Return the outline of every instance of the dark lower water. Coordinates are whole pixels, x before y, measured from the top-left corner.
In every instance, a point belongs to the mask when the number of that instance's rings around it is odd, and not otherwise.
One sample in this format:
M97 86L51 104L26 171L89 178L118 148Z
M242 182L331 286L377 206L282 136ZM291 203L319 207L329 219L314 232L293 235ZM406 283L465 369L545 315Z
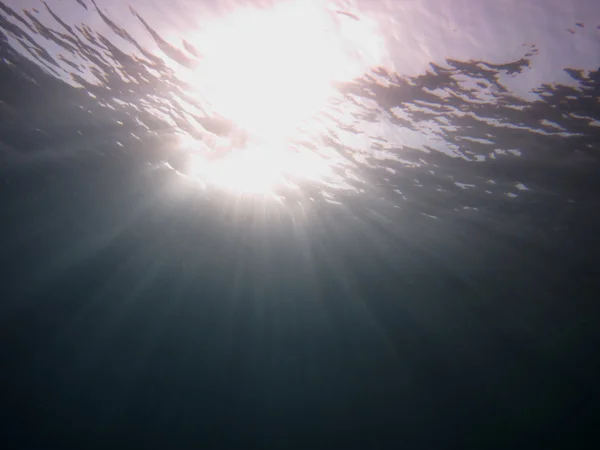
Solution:
M2 448L400 448L582 448L596 434L599 332L598 278L600 71L564 66L564 78L532 87L527 98L516 92L513 81L544 70L535 54L551 51L550 40L527 44L521 56L498 63L464 58L432 63L416 75L383 66L335 83L335 95L316 116L303 119L301 131L276 140L276 152L261 156L284 122L265 135L263 122L228 104L235 120L212 110L210 102L192 95L184 76L169 65L192 66L199 49L171 44L175 38L136 10L125 20L109 1L103 6L80 0L63 10L85 12L85 19L54 11L60 4L40 4L29 9L0 2L1 60L0 67L0 357ZM598 68L598 29L589 21L573 27L551 42L562 48L571 38ZM394 7L356 2L335 13L352 22L378 20ZM314 178L304 158L272 168L285 151L324 162L327 176ZM256 104L254 112L268 123L287 116L283 104L263 93L264 101L283 109L274 113ZM224 178L219 161L236 161L237 155L251 155ZM422 9L440 29L451 26L424 5ZM139 26L149 37L146 44L131 36ZM142 57L118 48L127 41ZM472 41L479 35L465 27L461 33ZM218 2L225 16L238 10ZM172 16L185 17L184 10L173 9ZM78 60L79 69L63 61ZM80 85L68 85L67 74ZM93 72L97 82L83 79Z

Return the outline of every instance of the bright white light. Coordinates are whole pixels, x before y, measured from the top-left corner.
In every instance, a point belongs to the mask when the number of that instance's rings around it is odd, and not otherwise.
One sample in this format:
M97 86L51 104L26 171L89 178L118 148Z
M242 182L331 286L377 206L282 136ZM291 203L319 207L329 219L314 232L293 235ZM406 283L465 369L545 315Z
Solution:
M263 144L259 146L252 146L237 150L233 150L224 155L216 157L208 157L199 153L192 153L187 171L189 175L201 181L206 184L226 189L230 191L242 194L274 194L278 187L285 186L293 188L293 182L300 180L320 180L326 178L330 173L330 167L331 161L316 153L283 147Z
M263 136L284 136L305 119L317 112L334 92L331 82L347 80L360 75L369 67L380 63L383 55L382 42L373 22L364 19L359 21L336 14L323 8L324 2L303 0L280 3L270 8L243 8L214 23L193 39L194 43L202 51L202 61L187 78L216 110L252 134Z
M248 7L234 11L188 39L199 49L202 59L194 69L180 74L200 97L207 103L208 109L225 117L246 133L248 140L241 148L225 143L220 147L211 144L217 157L192 151L189 173L206 183L219 186L238 193L273 193L281 186L293 187L294 180L322 180L331 174L332 159L323 151L301 150L291 142L302 134L299 129L324 108L335 92L332 82L348 80L361 75L371 67L382 64L384 53L383 42L374 22L367 19L356 20L324 8L325 1L293 0L268 8Z

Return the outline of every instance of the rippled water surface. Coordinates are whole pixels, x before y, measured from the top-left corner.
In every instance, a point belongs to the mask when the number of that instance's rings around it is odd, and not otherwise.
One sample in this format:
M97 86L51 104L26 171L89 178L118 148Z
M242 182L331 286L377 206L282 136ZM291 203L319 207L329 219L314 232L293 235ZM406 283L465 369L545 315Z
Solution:
M600 207L600 10L593 0L421 0L291 1L183 0L167 1L5 0L0 2L0 192L2 204L2 339L12 385L4 427L9 435L60 445L74 439L80 449L117 439L143 448L173 439L176 448L255 445L259 448L320 447L400 448L402 443L434 448L461 447L460 441L528 443L539 449L546 440L583 438L589 424L597 340L597 256Z

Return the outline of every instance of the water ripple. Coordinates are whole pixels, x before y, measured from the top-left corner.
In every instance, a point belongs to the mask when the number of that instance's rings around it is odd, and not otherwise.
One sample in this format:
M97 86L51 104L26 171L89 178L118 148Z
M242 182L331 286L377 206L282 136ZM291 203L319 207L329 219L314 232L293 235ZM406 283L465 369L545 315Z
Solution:
M267 193L280 200L304 198L344 204L349 197L376 193L400 208L411 206L432 217L503 209L511 202L575 201L597 205L591 193L599 185L593 174L597 168L600 137L599 70L563 67L562 76L544 66L543 54L578 41L589 55L599 48L600 34L595 24L575 23L568 33L558 23L535 43L513 42L511 58L502 62L479 59L439 58L445 47L448 55L462 53L477 33L457 12L432 20L419 44L406 37L415 24L400 21L402 14L416 18L433 9L386 2L322 3L231 4L226 10L200 5L190 27L155 29L157 11L132 4L126 11L111 2L80 1L67 7L45 1L42 8L17 8L0 1L0 28L3 86L16 86L12 91L4 89L1 97L2 123L0 137L12 157L25 161L58 158L87 151L108 155L134 152L139 161L170 169L196 182L208 194L216 189L237 193ZM425 60L416 73L394 54L406 45L417 45L409 53ZM460 48L447 48L433 30L443 33L465 40ZM178 1L167 14L186 21ZM535 2L524 2L522 11L536 9ZM522 20L513 13L514 28ZM492 12L481 10L481 21Z

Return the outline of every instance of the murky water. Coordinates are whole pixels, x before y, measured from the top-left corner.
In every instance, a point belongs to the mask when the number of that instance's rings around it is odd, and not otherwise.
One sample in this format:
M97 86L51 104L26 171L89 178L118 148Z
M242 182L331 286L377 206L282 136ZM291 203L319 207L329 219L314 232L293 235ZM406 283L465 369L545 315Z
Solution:
M299 445L398 448L403 439L432 440L465 436L458 430L470 423L481 442L501 428L504 437L578 433L590 419L584 413L595 373L597 238L600 213L600 12L594 1L363 0L357 1L54 1L0 1L0 196L2 203L3 347L24 387L8 396L14 414L4 421L12 432L63 443L73 419L75 434L111 438L141 436L148 442L168 436L205 436L216 449L249 439L264 448Z

